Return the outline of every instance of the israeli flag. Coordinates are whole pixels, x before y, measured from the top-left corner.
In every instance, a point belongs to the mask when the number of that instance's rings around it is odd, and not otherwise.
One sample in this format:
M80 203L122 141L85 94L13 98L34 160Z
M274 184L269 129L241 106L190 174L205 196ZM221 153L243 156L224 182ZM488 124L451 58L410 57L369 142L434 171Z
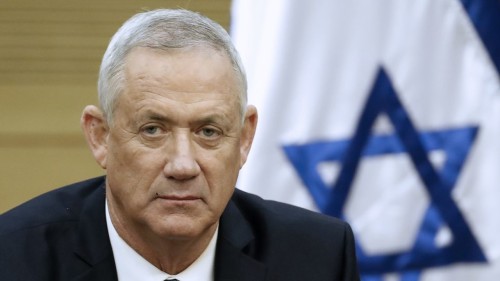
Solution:
M260 115L256 138L249 160L241 172L238 187L270 199L286 202L342 218L350 222L356 235L359 265L363 281L443 281L500 280L500 0L256 0L233 0L231 32L247 70L249 83L249 102L257 106Z

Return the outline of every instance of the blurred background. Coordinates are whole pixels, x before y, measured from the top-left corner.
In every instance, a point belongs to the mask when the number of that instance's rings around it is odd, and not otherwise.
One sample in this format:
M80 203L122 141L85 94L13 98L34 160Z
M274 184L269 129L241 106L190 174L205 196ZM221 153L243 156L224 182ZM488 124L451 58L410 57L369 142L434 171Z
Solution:
M347 220L353 228L357 241L358 260L363 281L500 281L500 144L500 0L306 0L78 1L57 0L43 1L10 0L0 3L0 213L53 188L102 174L87 148L79 126L80 112L86 104L97 104L96 84L98 67L108 41L123 21L139 11L157 8L184 8L197 11L213 19L229 30L247 71L249 88L249 102L257 106L260 115L257 133L248 161L240 173L238 187L266 198L285 202Z
M261 0L233 0L231 27L232 38L241 54L248 74L249 101L260 110L257 133L248 161L240 174L238 186L267 198L283 201L347 220L355 232L358 259L363 281L389 281L500 280L500 220L496 214L500 213L500 27L500 0Z

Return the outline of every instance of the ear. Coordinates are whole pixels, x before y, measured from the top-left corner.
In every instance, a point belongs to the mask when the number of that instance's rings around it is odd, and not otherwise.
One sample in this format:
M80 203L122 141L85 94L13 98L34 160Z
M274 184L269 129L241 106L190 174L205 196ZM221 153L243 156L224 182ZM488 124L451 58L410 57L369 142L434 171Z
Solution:
M245 114L241 137L240 142L240 169L244 165L246 161L252 145L256 130L258 119L258 114L256 109L253 105L248 106Z
M108 125L103 113L98 107L91 105L84 107L80 123L88 144L95 159L100 166L104 169L106 169L107 145L107 140L109 129Z

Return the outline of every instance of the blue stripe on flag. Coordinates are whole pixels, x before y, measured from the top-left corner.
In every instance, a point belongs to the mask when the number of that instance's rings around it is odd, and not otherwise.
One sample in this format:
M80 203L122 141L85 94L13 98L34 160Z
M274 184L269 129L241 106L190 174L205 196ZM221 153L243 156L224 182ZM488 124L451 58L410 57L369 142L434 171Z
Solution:
M500 73L500 0L461 0L462 3L476 29L490 55L493 62L498 72Z

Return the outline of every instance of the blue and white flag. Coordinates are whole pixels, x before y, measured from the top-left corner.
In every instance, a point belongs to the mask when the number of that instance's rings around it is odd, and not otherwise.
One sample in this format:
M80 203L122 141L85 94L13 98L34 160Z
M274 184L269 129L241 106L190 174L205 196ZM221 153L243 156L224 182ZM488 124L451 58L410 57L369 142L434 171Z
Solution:
M266 198L286 202L342 218L350 222L356 235L358 260L363 281L444 281L489 281L500 280L500 3L496 0L252 0L233 0L231 32L247 70L249 85L249 102L259 109L259 122L255 141L248 161L241 172L238 186Z

